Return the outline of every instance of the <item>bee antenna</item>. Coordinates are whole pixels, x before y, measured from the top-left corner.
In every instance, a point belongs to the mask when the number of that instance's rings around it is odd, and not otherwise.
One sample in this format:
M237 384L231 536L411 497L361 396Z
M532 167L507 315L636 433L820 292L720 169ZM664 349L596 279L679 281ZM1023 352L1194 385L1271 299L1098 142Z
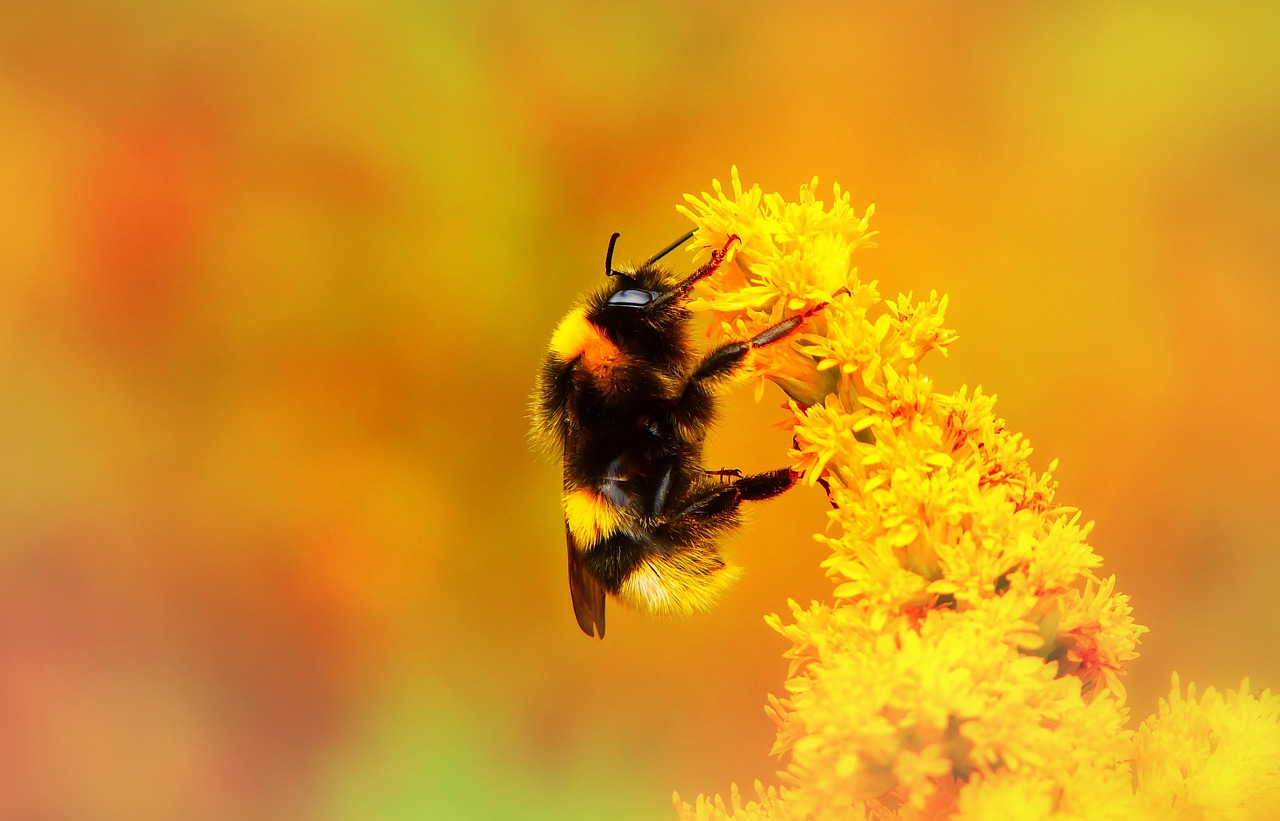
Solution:
M647 267L653 264L692 238L696 229L688 232L646 261L641 267Z
M606 276L612 277L619 273L612 269L612 260L616 243L620 235L620 232L614 232L610 238L608 245L606 254L605 267Z

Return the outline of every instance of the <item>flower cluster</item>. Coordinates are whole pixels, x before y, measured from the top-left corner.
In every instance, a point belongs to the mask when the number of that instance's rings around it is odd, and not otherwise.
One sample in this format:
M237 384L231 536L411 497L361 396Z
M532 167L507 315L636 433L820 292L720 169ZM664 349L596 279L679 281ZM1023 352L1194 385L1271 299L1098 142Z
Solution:
M860 280L849 258L875 236L837 185L830 207L816 197L816 179L792 202L743 187L734 168L730 193L719 184L681 209L697 225L696 246L721 247L731 233L741 237L723 275L701 287L694 307L711 313L714 329L740 338L812 305L826 303L791 344L760 349L754 374L777 383L790 397L794 465L808 483L822 485L832 504L829 532L817 536L831 551L821 565L835 584L832 604L790 605L790 617L770 616L765 621L790 642L785 693L765 708L778 730L773 752L786 762L777 787L756 786L757 798L744 803L735 786L728 804L718 797L675 804L681 818L1256 818L1280 811L1280 699L1268 691L1180 696L1178 684L1158 715L1131 731L1121 679L1145 629L1133 622L1130 605L1087 542L1090 526L1076 510L1055 502L1054 462L1043 473L1032 469L1030 444L996 415L994 397L977 389L938 394L919 366L930 352L944 353L957 337L945 324L946 296L882 298L875 283Z

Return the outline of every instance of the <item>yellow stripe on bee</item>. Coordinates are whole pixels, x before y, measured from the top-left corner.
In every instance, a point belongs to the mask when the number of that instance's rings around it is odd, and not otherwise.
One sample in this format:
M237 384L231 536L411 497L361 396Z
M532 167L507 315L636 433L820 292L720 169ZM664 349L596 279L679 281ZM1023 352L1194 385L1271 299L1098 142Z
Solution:
M566 522L579 548L584 550L598 543L621 529L624 519L622 512L612 503L590 489L580 489L564 494L564 510Z
M555 329L550 345L550 350L562 361L567 362L581 356L588 370L611 366L621 358L620 352L614 343L608 339L600 329L588 321L582 309L577 309L566 316Z
M621 600L642 612L663 615L688 615L711 608L741 575L740 568L726 565L711 550L696 550L643 561L621 584L618 595Z

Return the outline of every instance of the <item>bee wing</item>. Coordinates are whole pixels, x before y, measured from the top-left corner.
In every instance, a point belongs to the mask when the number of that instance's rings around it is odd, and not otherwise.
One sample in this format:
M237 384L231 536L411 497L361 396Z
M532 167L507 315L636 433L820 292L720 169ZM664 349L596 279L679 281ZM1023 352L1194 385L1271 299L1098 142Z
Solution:
M597 636L602 639L605 633L605 591L603 586L585 565L581 552L570 530L566 523L566 537L568 552L569 583L573 608L579 627L589 636Z

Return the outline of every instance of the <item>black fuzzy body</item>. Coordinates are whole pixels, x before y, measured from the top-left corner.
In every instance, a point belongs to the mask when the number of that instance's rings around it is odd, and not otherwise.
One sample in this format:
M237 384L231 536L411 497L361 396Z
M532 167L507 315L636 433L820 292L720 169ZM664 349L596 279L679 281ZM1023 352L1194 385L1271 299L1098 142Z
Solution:
M534 410L536 432L555 446L563 460L563 481L571 592L576 616L584 632L604 636L604 594L614 595L637 607L660 612L686 612L707 607L734 578L718 552L715 541L738 524L740 501L769 498L791 487L796 477L788 468L747 477L736 471L707 472L701 463L704 439L716 416L716 389L741 366L750 349L786 337L798 323L774 332L771 338L727 343L698 358L690 342L691 314L685 304L694 283L717 270L734 238L705 265L681 281L649 262L633 271L611 272L610 280L560 323L541 368Z

